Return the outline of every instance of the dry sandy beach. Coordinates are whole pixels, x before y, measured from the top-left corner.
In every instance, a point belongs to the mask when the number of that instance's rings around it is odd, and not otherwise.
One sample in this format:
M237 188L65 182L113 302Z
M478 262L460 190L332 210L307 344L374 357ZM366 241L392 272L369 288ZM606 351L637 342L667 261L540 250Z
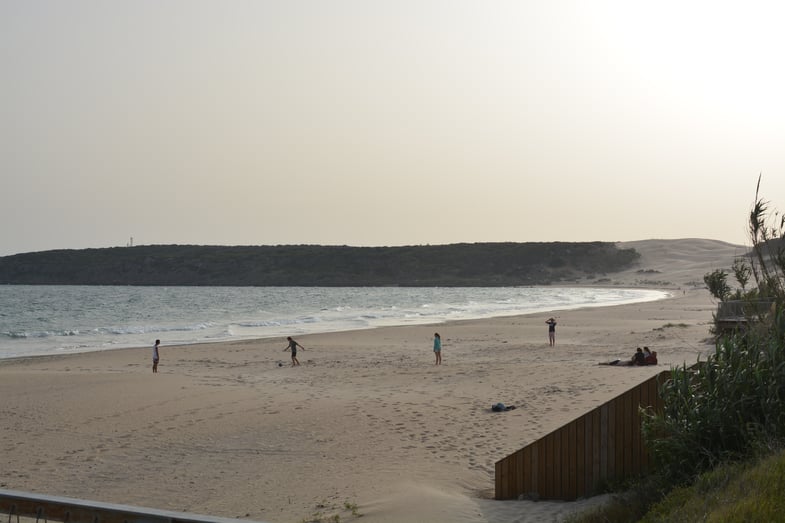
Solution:
M278 523L300 522L339 515L342 522L354 520L353 508L364 522L524 522L557 521L567 514L602 501L600 497L571 503L492 500L494 462L671 365L691 364L712 347L708 331L715 305L701 283L704 273L727 266L744 251L738 246L703 240L651 241L624 243L642 252L641 264L633 270L609 276L613 285L644 286L669 290L672 297L657 302L426 326L385 328L301 337L300 367L290 368L285 339L174 347L162 343L159 374L150 371L151 347L0 362L0 442L3 459L0 487L77 498ZM628 357L643 344L659 352L658 367L626 368L599 366L599 362ZM433 366L432 337L436 330L442 335L444 365ZM548 347L546 319L553 315L558 321L556 347ZM517 409L494 414L489 407L499 401Z

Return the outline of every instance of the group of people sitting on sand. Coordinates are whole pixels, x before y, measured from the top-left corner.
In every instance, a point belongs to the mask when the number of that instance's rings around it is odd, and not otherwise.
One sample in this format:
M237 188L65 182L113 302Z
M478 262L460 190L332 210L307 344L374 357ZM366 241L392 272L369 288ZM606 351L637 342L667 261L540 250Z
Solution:
M658 364L656 351L651 352L648 347L644 346L642 350L639 346L630 360L623 361L618 359L613 361L600 363L600 365L611 365L634 366L656 365Z

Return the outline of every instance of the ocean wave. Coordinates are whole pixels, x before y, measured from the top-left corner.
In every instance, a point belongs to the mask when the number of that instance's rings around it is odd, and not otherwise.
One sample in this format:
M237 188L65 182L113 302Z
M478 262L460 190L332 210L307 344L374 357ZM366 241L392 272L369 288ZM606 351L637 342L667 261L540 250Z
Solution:
M0 358L13 354L43 354L64 351L84 351L114 348L148 346L157 338L170 345L239 339L273 337L297 334L362 329L378 326L407 325L514 315L560 309L649 301L665 297L666 293L644 290L569 288L204 288L150 288L8 286L0 297ZM104 305L86 309L80 304L99 303ZM118 304L116 299L119 292L129 298ZM220 302L215 300L216 292L222 296Z
M32 331L0 332L0 336L12 339L48 338L55 337L77 336L81 333L77 330L63 330L59 331Z
M108 334L121 336L128 335L149 334L175 332L189 332L206 330L214 326L209 323L201 323L186 325L167 326L153 325L146 326L142 325L103 327L96 328L93 332L99 334Z
M234 322L233 325L249 328L278 327L285 325L292 325L298 322L295 320L269 320L265 321L248 321Z

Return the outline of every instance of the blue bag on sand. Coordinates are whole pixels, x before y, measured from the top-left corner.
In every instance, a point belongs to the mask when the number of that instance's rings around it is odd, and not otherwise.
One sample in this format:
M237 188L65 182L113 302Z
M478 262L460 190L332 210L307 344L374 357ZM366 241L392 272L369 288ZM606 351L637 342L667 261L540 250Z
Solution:
M504 404L502 403L497 403L492 406L492 411L497 412L505 411L506 409Z

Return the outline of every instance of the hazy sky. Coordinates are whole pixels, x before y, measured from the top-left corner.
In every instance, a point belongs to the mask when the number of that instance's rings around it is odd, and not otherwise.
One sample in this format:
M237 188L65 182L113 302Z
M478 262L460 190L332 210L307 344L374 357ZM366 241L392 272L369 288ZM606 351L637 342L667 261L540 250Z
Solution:
M134 244L333 244L367 246L499 241L609 241L695 237L747 243L745 217L753 201L758 174L763 174L762 193L776 207L785 209L785 7L779 2L491 1L357 1L0 0L0 255L59 248L103 247Z

